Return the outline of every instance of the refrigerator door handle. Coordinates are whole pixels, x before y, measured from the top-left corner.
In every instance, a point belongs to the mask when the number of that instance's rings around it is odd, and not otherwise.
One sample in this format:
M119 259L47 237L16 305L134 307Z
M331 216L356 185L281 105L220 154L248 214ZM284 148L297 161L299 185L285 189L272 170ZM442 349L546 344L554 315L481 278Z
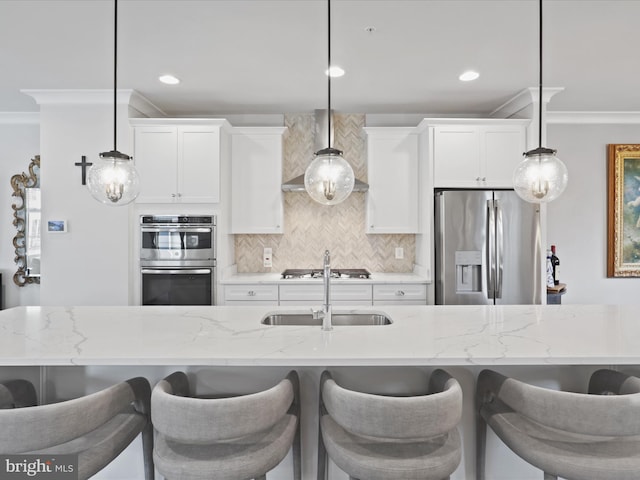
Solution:
M496 229L495 234L495 249L496 271L496 275L495 298L502 298L503 274L503 262L504 240L503 217L499 199L494 201L495 211L495 225Z
M487 230L486 234L487 256L487 264L486 268L487 276L487 297L493 299L495 295L495 274L496 276L495 268L496 264L495 260L495 214L494 201L490 198L487 202L487 225L486 223Z

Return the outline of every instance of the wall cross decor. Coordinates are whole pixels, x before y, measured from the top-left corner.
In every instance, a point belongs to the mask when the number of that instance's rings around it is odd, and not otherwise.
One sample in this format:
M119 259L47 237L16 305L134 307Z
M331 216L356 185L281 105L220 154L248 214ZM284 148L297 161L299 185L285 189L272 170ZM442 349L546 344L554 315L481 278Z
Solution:
M82 167L82 185L86 185L86 171L87 167L89 167L94 164L91 162L87 162L86 160L86 156L82 155L84 156L81 156L81 162L76 162L74 166L78 166Z

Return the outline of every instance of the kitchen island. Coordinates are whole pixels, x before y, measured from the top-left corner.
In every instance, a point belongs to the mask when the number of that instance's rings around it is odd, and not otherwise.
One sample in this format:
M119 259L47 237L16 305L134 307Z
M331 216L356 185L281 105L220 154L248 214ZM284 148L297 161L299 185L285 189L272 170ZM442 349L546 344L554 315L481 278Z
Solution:
M238 376L248 378L247 391L271 385L292 367L300 371L303 408L303 479L314 480L317 433L317 384L323 368L331 368L338 378L357 387L382 392L419 383L422 373L437 367L444 368L460 381L465 399L461 428L464 448L463 461L452 480L475 479L474 392L476 374L485 366L552 388L583 390L590 372L601 366L613 366L637 374L640 364L640 325L636 307L609 305L552 305L544 306L426 306L334 307L336 311L382 312L392 319L392 325L370 326L336 326L328 333L315 326L269 326L259 323L268 313L309 311L300 307L239 306L229 307L21 307L0 311L0 356L2 379L18 369L45 367L49 379L43 384L57 396L64 396L64 390L82 393L131 376L144 375L153 383L178 368L196 376L204 389L226 387ZM540 478L540 473L523 463L491 436L488 443L487 478L493 480L516 478L523 480ZM135 450L122 453L124 459L99 474L96 479L143 478L129 469L139 467L139 455ZM289 465L282 465L268 479L290 479ZM342 473L330 468L331 479L347 479Z
M132 306L128 307L17 307L0 312L0 365L203 365L226 366L362 366L564 365L595 364L640 365L640 324L637 307L610 305L535 305L529 306L398 306L345 308L335 306L335 311L385 312L392 320L392 325L372 326L337 326L329 333L312 326L267 326L260 323L262 318L273 311L284 312L309 311L298 307L245 306L223 307Z

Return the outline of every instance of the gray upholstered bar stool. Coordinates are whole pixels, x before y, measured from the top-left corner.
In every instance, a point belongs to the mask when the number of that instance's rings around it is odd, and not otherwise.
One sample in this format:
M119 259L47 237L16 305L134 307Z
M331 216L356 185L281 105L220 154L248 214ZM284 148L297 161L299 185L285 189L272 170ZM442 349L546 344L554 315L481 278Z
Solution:
M146 480L154 480L154 472L152 456L153 446L153 431L149 416L151 387L146 379L138 377L117 384L92 394L75 399L44 405L37 405L36 391L32 384L24 379L0 383L0 453L11 454L78 455L78 479L86 480L101 470L120 454L141 432Z
M167 480L232 480L265 479L267 472L277 466L293 447L294 480L301 480L299 379L296 372L292 371L273 388L252 394L218 398L191 397L187 375L182 372L175 372L157 384L152 391L152 419L156 434L154 458L157 469Z
M545 480L561 478L573 480L637 480L640 476L640 378L605 369L596 371L591 377L587 394L558 391L530 385L489 370L481 371L477 385L477 399L479 410L477 429L477 479L485 480L486 423L508 447L527 462L543 471Z
M462 392L459 383L443 370L434 370L429 381L429 395L397 397L370 394L347 389L337 384L328 371L323 372L320 385L320 425L318 453L318 479L323 480L327 477L327 454L339 468L348 474L351 479L376 480L446 480L458 466L461 459L461 444L457 426L462 416Z

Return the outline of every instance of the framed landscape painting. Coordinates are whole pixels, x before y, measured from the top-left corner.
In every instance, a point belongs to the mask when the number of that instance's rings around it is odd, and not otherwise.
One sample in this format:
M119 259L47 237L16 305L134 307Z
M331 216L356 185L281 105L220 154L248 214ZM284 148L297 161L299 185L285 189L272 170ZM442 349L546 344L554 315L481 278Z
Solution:
M607 231L608 246L607 261L607 277L640 277L640 144L608 144L608 198Z

